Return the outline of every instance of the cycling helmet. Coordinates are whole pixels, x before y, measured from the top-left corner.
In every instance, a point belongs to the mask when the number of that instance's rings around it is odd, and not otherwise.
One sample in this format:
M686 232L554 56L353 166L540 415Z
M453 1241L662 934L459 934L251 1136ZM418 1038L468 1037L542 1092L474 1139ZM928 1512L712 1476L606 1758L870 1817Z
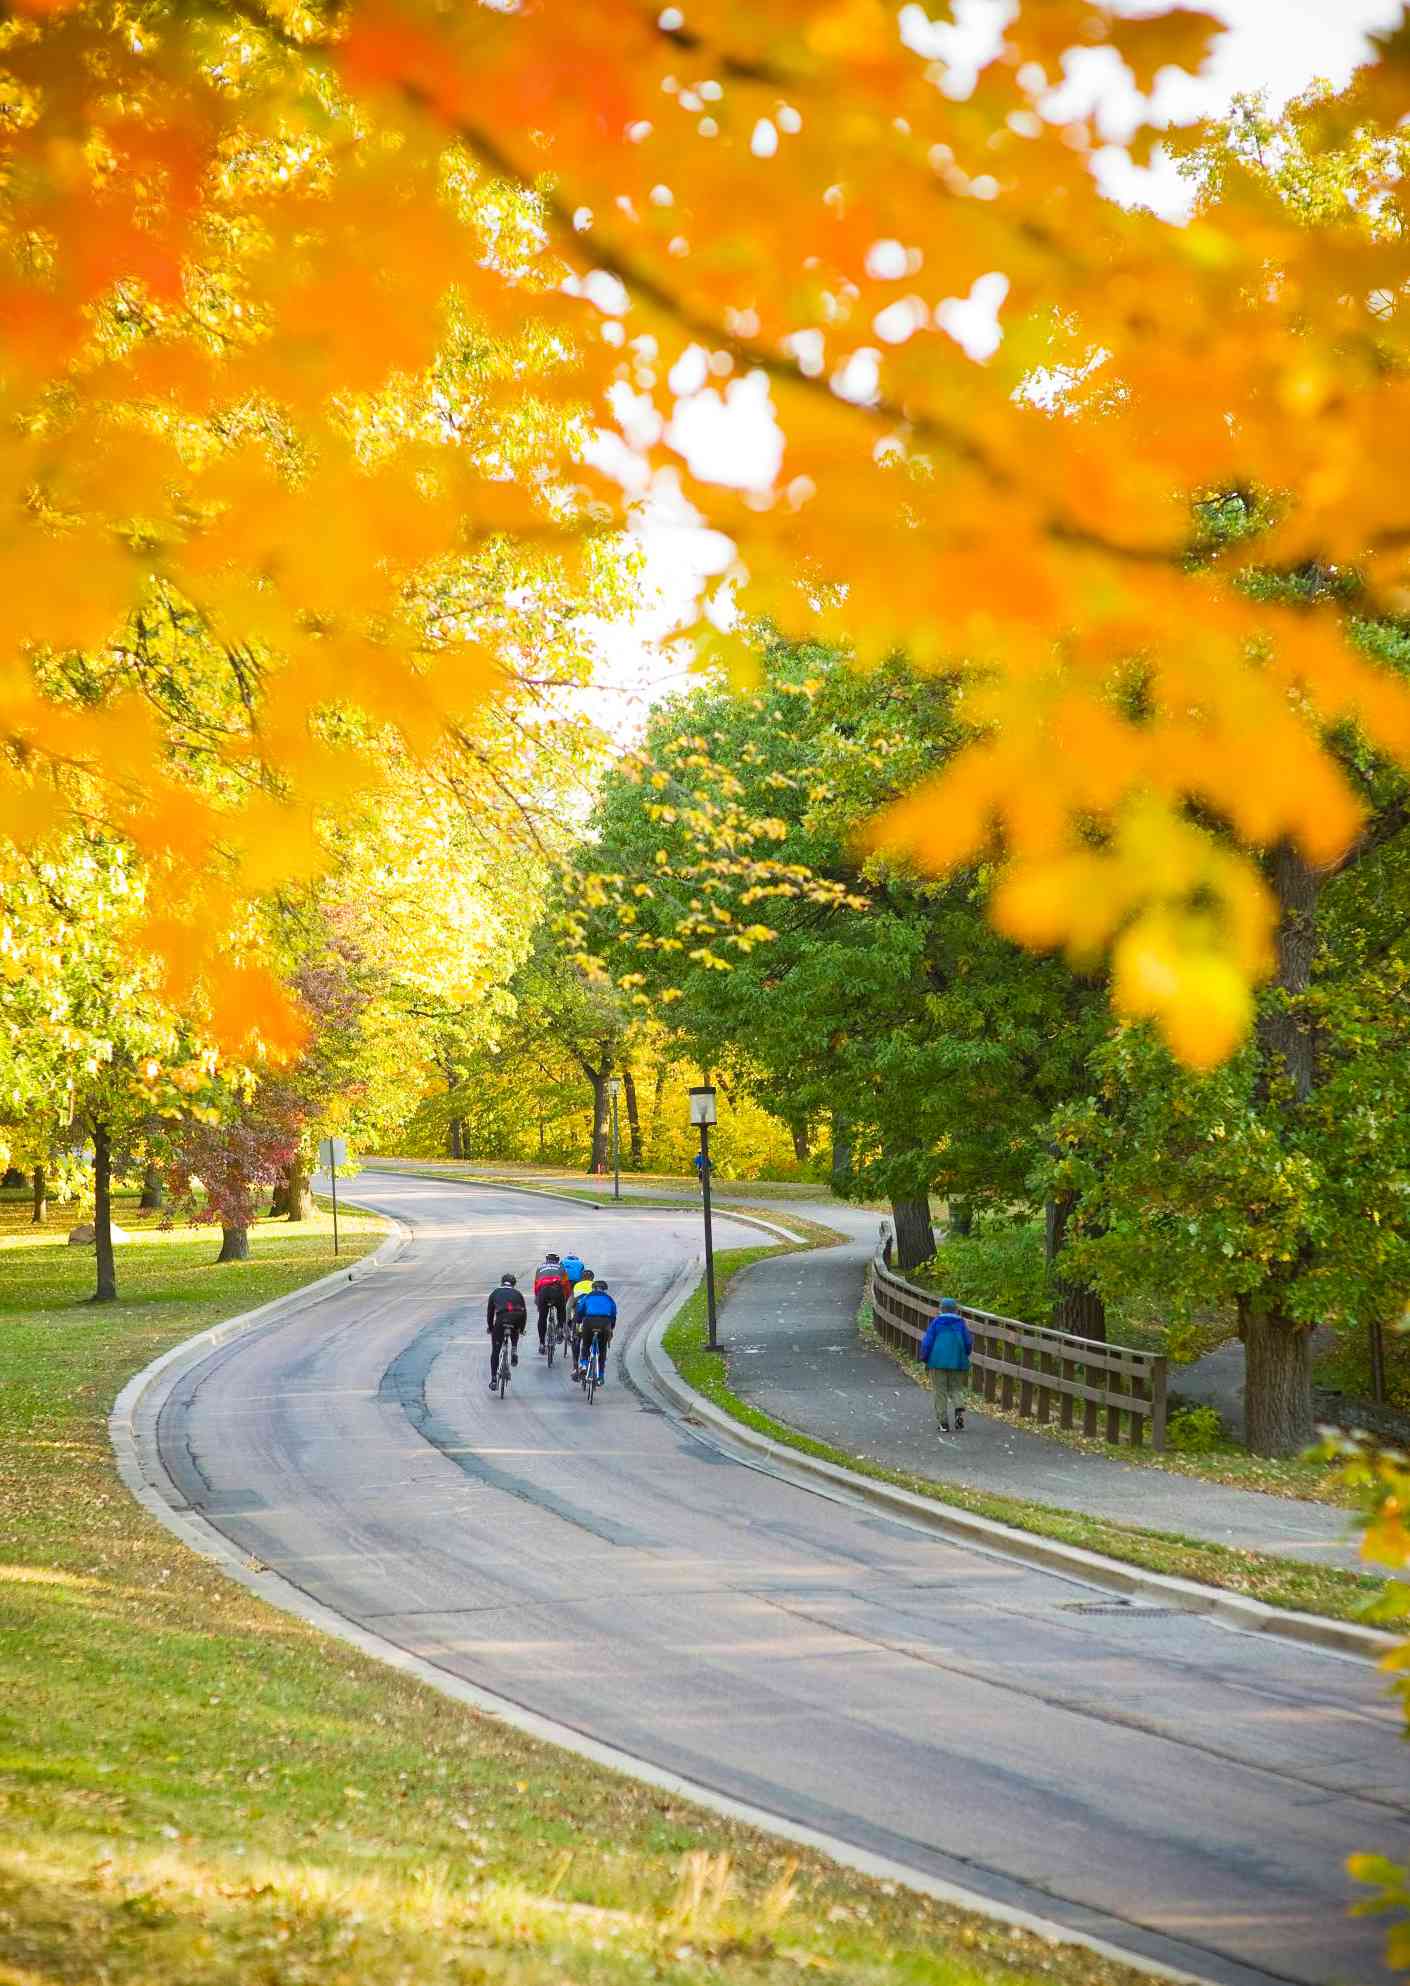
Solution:
M583 1272L583 1280L593 1281L593 1272L585 1266Z
M501 1276L501 1286L517 1287L517 1278L514 1274L506 1272Z
M598 1278L594 1280L593 1286L594 1290L600 1290L605 1291L609 1288L605 1279Z
M551 1251L546 1254L546 1261L550 1263L558 1263L560 1259L559 1255Z

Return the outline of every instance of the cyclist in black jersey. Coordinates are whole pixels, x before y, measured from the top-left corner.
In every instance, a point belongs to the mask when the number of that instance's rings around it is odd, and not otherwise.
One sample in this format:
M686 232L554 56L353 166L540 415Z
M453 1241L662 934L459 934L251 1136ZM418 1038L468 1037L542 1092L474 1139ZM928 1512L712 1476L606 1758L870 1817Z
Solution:
M518 1342L527 1322L527 1308L523 1293L518 1289L516 1276L506 1271L497 1287L490 1292L487 1305L487 1329L491 1340L489 1390L495 1391L495 1376L501 1350L507 1332L510 1336L512 1364L518 1364Z

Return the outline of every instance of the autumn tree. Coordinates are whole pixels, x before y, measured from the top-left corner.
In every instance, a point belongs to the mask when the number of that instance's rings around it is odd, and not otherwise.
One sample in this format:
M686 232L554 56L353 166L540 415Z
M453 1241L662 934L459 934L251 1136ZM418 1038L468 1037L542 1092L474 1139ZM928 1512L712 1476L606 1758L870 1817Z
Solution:
M997 828L1009 861L993 915L1024 943L1111 952L1117 1008L1153 1018L1186 1061L1212 1064L1249 1026L1249 985L1273 966L1275 908L1260 861L1210 843L1204 814L1227 814L1251 851L1287 846L1312 867L1339 859L1364 823L1324 735L1349 715L1395 755L1410 737L1406 692L1342 636L1359 596L1395 612L1407 553L1394 447L1405 411L1400 119L1410 36L1388 29L1348 90L1293 113L1299 155L1334 161L1348 197L1301 205L1237 148L1206 176L1186 224L1106 197L1101 123L1052 92L1069 50L1103 49L1145 98L1163 66L1200 68L1219 23L1183 7L1129 18L1091 0L1020 5L961 75L944 25L851 4L639 10L608 0L561 15L500 9L160 7L140 37L92 6L31 3L10 17L5 381L14 523L2 551L11 630L5 727L17 776L2 825L28 843L47 830L32 773L79 760L99 771L109 811L201 866L213 837L257 874L279 823L287 862L338 775L305 741L330 684L414 726L452 726L492 683L495 663L466 616L426 626L419 576L479 544L570 546L616 506L614 489L584 465L585 422L614 410L638 455L676 475L703 515L734 538L747 601L789 624L931 662L965 652L988 673L970 746L888 814L881 832L935 868L969 860ZM155 584L192 608L228 653L256 657L269 760L286 791L206 823L176 789L141 707L126 695L75 707L36 678L30 661L103 641ZM753 377L765 382L783 445L768 489L733 493L690 474L674 404ZM1261 532L1192 561L1191 497L1252 494ZM1313 563L1355 573L1360 595L1331 591L1297 608L1249 592L1250 570ZM1002 297L985 363L949 334L959 302ZM1150 112L1128 142L1138 169L1163 131Z
M1311 1330L1319 1324L1358 1334L1399 1318L1410 1290L1410 957L1404 912L1410 899L1410 831L1403 827L1306 893L1298 924L1298 979L1263 994L1253 1040L1222 1069L1200 1078L1182 1069L1144 1029L1123 1030L1092 1058L1092 1095L1060 1118L1052 1178L1081 1192L1072 1252L1092 1280L1112 1294L1155 1296L1181 1313L1220 1303L1234 1307L1245 1352L1247 1441L1256 1453L1291 1454L1312 1440Z
M0 927L3 931L5 969L0 975L0 1094L7 1094L34 1163L86 1145L92 1152L97 1301L113 1300L117 1292L111 1211L114 1176L148 1146L155 1128L212 1108L212 1049L193 1020L163 1001L153 960L132 939L147 908L145 873L121 844L98 832L68 836L45 862L18 857L0 884Z
M538 1074L540 1086L548 1088L551 1115L555 1091L567 1083L588 1088L591 1129L586 1165L589 1174L604 1170L610 1161L610 1080L630 1054L631 1012L612 984L586 973L562 944L555 916L548 916L534 931L530 953L509 989L515 1010L500 1035L499 1053Z
M932 1253L929 1195L938 1190L958 1206L1007 1207L1024 1197L1051 1110L1083 1083L1083 1058L1104 1024L1101 991L1054 961L1033 961L991 931L985 920L989 878L972 868L943 886L861 846L868 818L918 777L964 747L957 681L924 676L894 661L860 678L836 652L764 640L758 690L736 698L710 687L656 712L637 758L606 784L596 840L584 859L611 874L593 929L619 979L704 1066L730 1065L764 1105L793 1123L832 1117L840 1191L892 1200L900 1258L910 1266ZM1100 1307L1075 1287L1059 1293L1064 1323L1101 1335Z

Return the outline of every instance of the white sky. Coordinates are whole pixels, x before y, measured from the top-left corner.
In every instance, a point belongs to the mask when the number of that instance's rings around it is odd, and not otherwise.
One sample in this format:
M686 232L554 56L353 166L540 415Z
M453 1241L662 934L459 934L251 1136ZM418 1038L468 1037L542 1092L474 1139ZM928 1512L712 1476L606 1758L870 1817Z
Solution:
M1341 86L1366 53L1366 33L1400 18L1400 0L1193 0L1229 23L1200 79L1167 70L1158 81L1153 105L1160 116L1178 124L1223 106L1240 90L1262 90L1277 107L1319 77ZM647 492L638 476L639 512L634 531L645 560L642 609L628 621L602 625L599 720L624 737L639 731L648 704L685 680L689 661L671 635L689 618L704 577L726 569L728 542L704 530L669 480ZM698 363L682 362L670 375L676 405L668 436L700 477L737 486L767 487L781 447L762 377L721 382L707 379L702 354ZM908 41L951 62L961 91L965 69L1012 11L1009 0L955 0L958 28L929 29L922 7L900 9ZM1101 127L1119 141L1129 116L1130 94L1114 84L1109 55L1095 50L1072 60L1061 102L1073 115L1097 103ZM944 326L978 357L995 340L995 312L1002 299L1002 278L983 277L968 300L952 299L942 306ZM1140 176L1116 149L1102 180L1120 198L1129 191L1165 211L1178 203L1178 188L1158 171ZM1128 0L1122 11L1138 14L1162 10L1165 0ZM616 450L616 463L628 477L626 450ZM866 379L847 382L865 393Z

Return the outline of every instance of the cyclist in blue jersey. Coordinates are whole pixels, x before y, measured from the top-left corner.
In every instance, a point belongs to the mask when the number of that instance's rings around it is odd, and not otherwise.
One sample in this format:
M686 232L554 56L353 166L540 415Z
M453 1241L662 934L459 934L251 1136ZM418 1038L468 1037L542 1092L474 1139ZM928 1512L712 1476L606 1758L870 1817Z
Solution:
M595 1359L598 1385L604 1384L607 1350L618 1315L617 1306L604 1279L598 1278L587 1293L578 1300L577 1315L579 1322L579 1371L585 1370L588 1359Z

